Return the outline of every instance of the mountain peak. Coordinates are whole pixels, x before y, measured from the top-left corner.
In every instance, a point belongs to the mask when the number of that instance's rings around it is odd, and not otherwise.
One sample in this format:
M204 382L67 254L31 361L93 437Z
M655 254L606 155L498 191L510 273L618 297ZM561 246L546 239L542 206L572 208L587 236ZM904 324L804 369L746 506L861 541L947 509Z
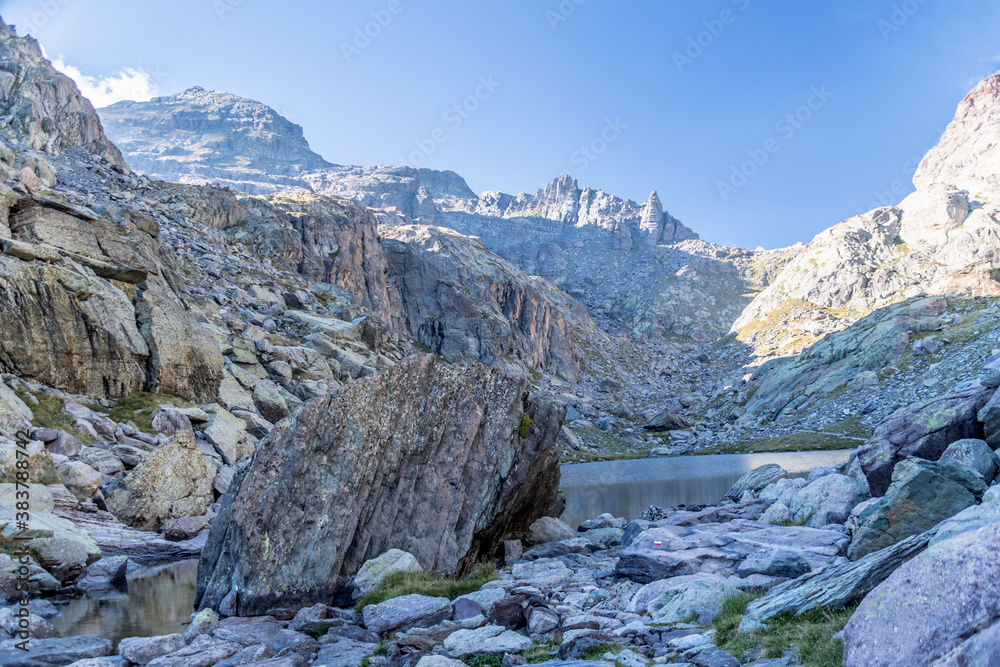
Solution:
M948 126L937 145L929 151L920 164L914 176L913 183L919 189L925 189L936 183L954 185L960 189L969 190L972 195L1000 191L1000 151L995 150L1000 141L1000 71L983 80L968 93L959 105L954 118Z
M333 166L310 148L301 128L264 103L225 92L212 91L196 86L179 93L155 98L146 102L122 102L100 110L109 136L129 155L134 168L160 179L190 183L221 182L252 193L266 193L288 188L309 188L303 174Z
M38 41L31 37L18 37L15 30L0 19L0 116L5 116L0 126L4 132L26 147L52 154L67 149L79 149L101 156L113 164L125 167L125 161L118 149L106 136L94 107L80 92L73 80L55 69L49 60L45 58Z

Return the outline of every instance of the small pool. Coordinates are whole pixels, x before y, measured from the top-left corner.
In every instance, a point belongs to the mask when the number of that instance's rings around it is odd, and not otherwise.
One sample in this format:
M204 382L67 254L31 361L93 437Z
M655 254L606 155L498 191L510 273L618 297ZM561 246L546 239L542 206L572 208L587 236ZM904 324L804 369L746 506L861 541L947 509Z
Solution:
M67 602L66 606L57 607L63 614L49 620L63 636L94 634L113 640L116 645L123 638L141 636L155 636L182 632L190 620L196 591L198 559L191 559L152 566L144 566L127 575L127 590L114 591L95 599L85 596L57 598L53 602Z
M604 512L630 519L639 518L650 505L668 506L717 503L742 475L760 465L777 463L794 476L806 475L813 467L845 463L853 450L692 456L684 456L562 465L561 470L561 487L567 498L567 507L561 519L573 527Z

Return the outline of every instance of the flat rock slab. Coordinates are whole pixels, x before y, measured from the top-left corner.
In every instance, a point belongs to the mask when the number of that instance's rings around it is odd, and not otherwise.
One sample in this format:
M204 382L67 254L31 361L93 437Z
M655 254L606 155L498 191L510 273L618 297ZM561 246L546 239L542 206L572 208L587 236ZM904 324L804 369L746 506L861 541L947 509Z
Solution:
M506 653L519 653L532 645L532 641L523 635L496 625L488 625L481 628L472 630L460 630L450 635L444 642L444 649L449 656L457 658L480 653L496 655L502 655Z
M34 639L30 640L30 650L25 652L16 648L14 640L0 642L0 665L7 667L53 667L66 665L79 660L109 656L113 653L113 646L111 641L95 635L82 635L73 637L38 640Z
M392 631L405 631L415 627L429 627L451 618L452 614L451 602L448 598L427 596L412 594L391 599L377 605L368 605L363 610L365 628L377 634L381 634Z
M373 644L355 641L348 639L341 639L339 641L321 646L315 661L311 663L311 667L361 667L363 659L371 655L377 644Z
M746 557L757 551L781 548L800 555L812 570L819 569L829 564L846 549L849 539L838 531L798 527L777 527L744 520L736 520L726 524L695 525L690 527L664 526L647 530L637 536L630 547L622 552L615 570L617 574L641 583L646 583L675 576L695 574L699 572L724 576L733 575Z

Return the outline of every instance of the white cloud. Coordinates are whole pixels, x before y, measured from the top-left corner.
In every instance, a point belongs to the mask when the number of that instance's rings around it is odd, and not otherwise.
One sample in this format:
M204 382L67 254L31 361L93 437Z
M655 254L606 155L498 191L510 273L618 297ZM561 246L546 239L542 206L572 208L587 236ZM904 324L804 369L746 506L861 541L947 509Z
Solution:
M61 57L51 61L54 67L74 80L84 96L89 99L96 108L101 108L123 100L140 101L147 101L159 94L158 86L149 73L139 68L127 67L110 76L104 77L94 77L86 75L79 69L66 63Z

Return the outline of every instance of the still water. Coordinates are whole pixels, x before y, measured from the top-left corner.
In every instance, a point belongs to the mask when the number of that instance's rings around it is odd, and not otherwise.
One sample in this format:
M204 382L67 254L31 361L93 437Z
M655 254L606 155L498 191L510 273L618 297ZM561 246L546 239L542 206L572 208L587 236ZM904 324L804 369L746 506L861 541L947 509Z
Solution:
M668 506L717 503L742 475L760 465L777 463L794 476L804 476L815 466L840 464L847 461L852 450L695 456L688 456L563 465L561 487L567 498L567 507L561 518L573 527L604 512L629 519L639 518L650 505Z
M96 634L117 642L122 638L138 636L156 636L184 631L193 611L196 588L198 560L192 559L161 565L143 567L128 575L127 590L110 593L99 599L83 596L66 599L70 604L57 607L63 613L49 621L65 636L89 634Z

